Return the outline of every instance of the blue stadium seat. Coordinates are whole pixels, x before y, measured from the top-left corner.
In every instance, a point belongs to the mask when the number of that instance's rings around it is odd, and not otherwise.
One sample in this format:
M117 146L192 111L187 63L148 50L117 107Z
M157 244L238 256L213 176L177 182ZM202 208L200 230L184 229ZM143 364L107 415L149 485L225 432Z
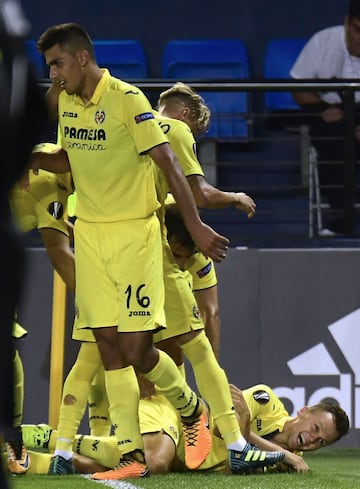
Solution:
M43 57L38 50L36 46L36 40L25 40L25 48L31 65L37 78L40 79L48 78L48 71Z
M168 42L164 49L162 61L162 78L185 82L189 80L215 81L237 81L249 78L249 61L246 48L242 40L173 40ZM249 136L249 126L248 121L249 107L248 94L244 92L237 92L206 91L200 92L212 112L212 116L209 130L204 137L222 139L247 140Z
M290 79L290 71L297 57L308 39L300 38L285 38L281 39L270 40L267 45L265 53L264 74L264 79ZM273 92L265 92L265 107L269 112L280 111L299 110L299 106L294 101L290 92Z
M147 77L147 65L144 50L142 44L136 40L94 40L93 43L97 62L100 67L108 68L111 74L112 75L121 79L130 80L142 79Z

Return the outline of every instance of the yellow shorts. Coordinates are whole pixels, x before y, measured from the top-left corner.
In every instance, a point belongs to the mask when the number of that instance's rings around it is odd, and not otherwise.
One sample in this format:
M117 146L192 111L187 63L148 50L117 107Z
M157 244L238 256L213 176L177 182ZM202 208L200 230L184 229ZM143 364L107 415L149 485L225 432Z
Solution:
M133 332L154 330L165 325L164 304L164 291L162 271L162 246L158 219L154 214L150 218L112 223L90 223L78 219L74 225L75 247L76 281L75 329L117 326L119 332Z
M163 340L187 333L193 330L199 330L204 329L204 326L199 309L196 302L187 273L181 271L175 261L168 244L163 243L163 250L165 297L165 312L167 328L154 334L154 342L156 343Z
M72 339L77 341L86 342L96 342L94 335L91 329L83 328L80 329L77 325L77 320L75 317L74 325L72 333Z

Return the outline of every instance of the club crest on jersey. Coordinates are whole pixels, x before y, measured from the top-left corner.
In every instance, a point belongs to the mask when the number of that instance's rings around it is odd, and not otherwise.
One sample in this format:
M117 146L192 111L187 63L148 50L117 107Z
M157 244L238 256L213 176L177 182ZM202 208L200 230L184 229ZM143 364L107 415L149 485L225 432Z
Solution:
M147 112L135 116L135 120L136 124L138 124L145 121L150 119L154 119L154 114L151 112Z
M212 262L210 261L209 263L199 270L197 272L198 277L201 278L202 278L208 274L209 274L212 268Z
M95 120L96 124L102 124L104 122L105 118L105 112L102 110L97 110L95 114Z
M201 314L199 309L195 304L193 307L193 316L197 319L201 319Z
M48 207L48 211L52 217L53 217L58 220L62 218L64 213L64 208L62 203L58 201L53 201L55 202L50 203Z
M270 399L270 395L266 391L262 390L258 390L253 393L253 399L260 404L264 404L268 403Z

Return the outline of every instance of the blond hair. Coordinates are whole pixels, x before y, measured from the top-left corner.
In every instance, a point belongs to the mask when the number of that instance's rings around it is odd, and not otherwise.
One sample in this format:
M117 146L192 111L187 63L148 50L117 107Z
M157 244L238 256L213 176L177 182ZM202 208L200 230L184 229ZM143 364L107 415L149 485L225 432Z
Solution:
M191 123L194 134L200 134L206 132L209 126L211 113L203 98L189 86L181 82L177 82L175 85L161 93L158 102L158 107L165 105L172 105L170 104L186 106L190 112L188 119Z

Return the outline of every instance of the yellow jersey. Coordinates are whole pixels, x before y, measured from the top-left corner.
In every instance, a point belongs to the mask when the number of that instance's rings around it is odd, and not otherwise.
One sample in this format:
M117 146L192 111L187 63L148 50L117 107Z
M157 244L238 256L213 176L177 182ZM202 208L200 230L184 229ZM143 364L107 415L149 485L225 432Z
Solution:
M63 91L59 97L59 121L62 146L67 153L77 194L76 214L78 218L90 222L113 222L145 218L154 213L159 206L156 193L152 159L147 153L150 149L161 144L167 143L167 139L154 117L149 101L139 89L111 76L107 70L103 70L103 74L89 102L85 104L77 94L70 95Z
M63 218L66 208L68 195L72 192L71 178L70 173L60 174L51 173L40 169L38 175L34 175L33 172L29 172L30 187L29 191L21 190L15 186L10 194L10 204L15 220L20 231L24 233L35 229L50 228L58 230L68 235L67 228ZM46 143L35 146L34 150L49 153L56 150L60 147L52 143Z
M258 384L242 391L250 412L251 431L266 439L271 439L276 433L284 431L283 430L285 423L291 419L282 402L270 387L264 384Z

